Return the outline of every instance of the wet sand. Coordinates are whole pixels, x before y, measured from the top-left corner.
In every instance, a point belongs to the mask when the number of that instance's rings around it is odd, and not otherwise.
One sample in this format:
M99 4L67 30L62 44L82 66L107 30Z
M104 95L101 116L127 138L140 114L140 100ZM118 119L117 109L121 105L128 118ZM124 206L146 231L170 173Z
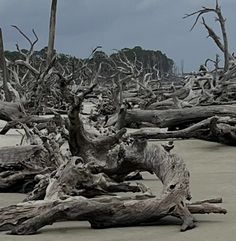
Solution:
M223 197L224 202L223 206L228 209L228 214L224 215L196 215L196 219L200 221L195 229L182 233L179 231L180 227L177 219L165 219L157 226L118 228L96 230L90 229L88 222L64 222L55 224L41 229L39 234L31 236L10 236L0 232L0 241L28 240L39 241L50 241L54 240L61 241L69 240L72 241L76 240L97 241L112 241L133 240L137 241L141 240L152 241L157 240L164 241L232 241L236 239L236 172L236 148L220 145L222 144L212 143L196 140L188 140L184 141L175 141L175 152L182 155L191 173L191 183L193 200L197 200L218 197ZM4 206L17 203L23 199L24 195L20 194L4 194L0 193L0 206ZM12 130L8 135L0 138L0 146L13 145L19 143L21 136ZM153 176L145 174L145 184L155 190L160 189L160 183Z

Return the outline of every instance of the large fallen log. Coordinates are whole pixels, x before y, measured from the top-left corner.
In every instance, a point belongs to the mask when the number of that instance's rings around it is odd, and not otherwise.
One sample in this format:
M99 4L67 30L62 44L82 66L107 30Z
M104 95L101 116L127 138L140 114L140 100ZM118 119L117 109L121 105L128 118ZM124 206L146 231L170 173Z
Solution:
M0 171L5 170L3 169L13 170L15 169L16 170L24 167L24 162L26 161L25 166L27 162L32 165L32 163L29 163L29 159L43 150L43 147L39 145L29 145L27 146L17 146L1 147L0 150ZM33 163L36 164L38 163Z
M132 138L156 139L160 140L167 139L188 139L193 138L200 139L208 141L216 142L228 145L235 146L236 144L236 119L229 117L218 117L214 116L206 119L181 130L169 131L163 131L159 129L152 128L148 129L141 129L137 131L129 134Z
M40 145L30 145L28 146L4 147L0 148L0 192L26 192L31 191L36 182L35 182L34 178L37 174L48 172L50 171L50 167L47 167L49 162L47 153L44 148Z
M125 226L131 226L152 223L168 215L177 217L181 217L177 204L180 200L181 193L181 189L175 189L167 195L164 199L152 198L141 200L134 198L104 197L101 198L89 199L81 197L75 197L62 200L50 201L39 201L22 203L3 208L0 209L0 230L2 231L11 230L11 234L33 234L46 225L50 225L56 222L65 220L74 221L89 221L92 228L105 228ZM222 208L210 203L200 201L195 204L187 204L186 209L187 207L188 212L193 214L216 213L224 214L228 211Z
M236 117L236 106L234 105L231 106L227 105L222 106L216 105L210 106L200 106L188 108L181 109L159 110L127 110L127 112L124 119L123 126L129 126L134 123L139 124L146 122L154 124L158 127L165 128L171 128L187 126L191 124L196 123L210 117L215 116L225 116Z

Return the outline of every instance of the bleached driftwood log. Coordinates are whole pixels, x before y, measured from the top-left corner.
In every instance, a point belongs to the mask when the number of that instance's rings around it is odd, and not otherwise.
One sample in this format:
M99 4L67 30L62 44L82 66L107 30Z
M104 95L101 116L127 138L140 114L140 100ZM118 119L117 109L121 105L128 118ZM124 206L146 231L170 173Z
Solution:
M236 119L229 117L221 117L213 116L190 126L186 128L180 130L170 131L162 131L158 129L153 128L145 130L146 129L141 129L137 131L130 134L130 136L134 138L155 139L163 140L164 139L188 139L193 138L222 143L223 144L234 146L236 145Z
M12 234L33 234L46 225L54 224L52 223L65 220L76 221L89 221L92 228L104 228L126 226L131 226L152 223L168 215L171 215L177 217L181 217L179 207L178 209L177 204L181 199L182 194L180 189L174 189L164 199L152 198L141 200L133 198L105 197L90 199L82 197L74 197L63 200L27 202L14 205L0 209L0 230L5 231L10 229ZM194 204L187 204L186 207L188 213L194 214L215 213L224 214L228 211L224 209L208 202L201 201Z
M217 105L213 105L211 106L199 106L188 108L180 109L158 110L127 110L123 123L123 126L128 126L133 123L140 124L145 122L153 124L158 127L165 128L169 128L171 129L177 127L184 127L214 116L225 116L236 117L236 105L225 105L221 106Z

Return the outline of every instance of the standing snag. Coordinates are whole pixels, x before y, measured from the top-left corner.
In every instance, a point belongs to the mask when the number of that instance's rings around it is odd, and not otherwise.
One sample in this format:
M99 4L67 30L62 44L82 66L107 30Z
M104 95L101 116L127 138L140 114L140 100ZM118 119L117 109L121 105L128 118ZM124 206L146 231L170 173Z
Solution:
M224 54L224 72L227 72L230 66L229 65L229 59L234 57L229 53L228 40L228 38L225 24L226 20L223 16L222 13L221 8L218 2L218 0L216 0L216 3L215 8L201 7L203 8L195 12L188 14L187 14L183 17L186 18L196 15L197 16L191 30L194 28L198 21L201 16L211 12L215 13L217 15L216 20L219 22L221 30L223 40L223 44L220 39L220 38L206 23L204 18L202 18L202 23L207 30L209 35L214 41L217 46Z

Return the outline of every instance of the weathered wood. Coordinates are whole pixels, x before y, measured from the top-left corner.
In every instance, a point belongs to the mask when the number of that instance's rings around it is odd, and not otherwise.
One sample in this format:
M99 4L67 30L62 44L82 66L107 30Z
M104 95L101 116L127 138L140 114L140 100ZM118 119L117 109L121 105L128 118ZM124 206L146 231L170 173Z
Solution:
M56 19L57 1L58 0L52 0L51 7L50 21L49 28L49 38L48 42L47 57L47 67L50 64L54 54L54 45L55 37Z
M205 14L210 13L215 13L218 21L220 25L223 41L223 45L221 42L220 38L205 22L204 18L202 18L203 20L203 24L207 30L209 35L214 41L215 43L224 54L224 72L226 72L228 70L229 66L229 62L230 56L231 56L229 52L228 41L227 33L225 23L226 19L223 17L220 5L219 6L218 0L216 0L216 3L215 8L203 7L199 10L195 12L188 14L185 15L184 18L188 18L188 17L196 15L196 18L194 23L191 29L192 30L198 22L199 18Z
M25 114L23 106L19 103L15 103L0 101L0 119L6 121L10 121L21 118L25 117Z
M137 186L133 186L128 183L117 183L109 178L109 177L102 173L92 174L88 166L84 164L84 162L82 158L75 157L69 160L65 163L59 167L55 174L51 175L48 182L47 190L45 187L45 195L44 200L55 200L68 198L72 195L78 195L88 197L92 197L103 194L110 194L113 192L139 192L142 190Z
M145 130L146 129L141 129L137 131L129 134L134 138L157 139L161 140L166 139L186 139L193 138L200 139L208 141L217 142L228 145L235 146L236 144L236 119L229 117L221 117L213 116L183 129L174 131L163 131L159 129L154 128Z
M50 162L48 154L46 150L40 145L31 145L28 146L4 147L0 148L0 192L27 192L31 191L36 182L33 178L38 174L42 173L50 172Z
M1 147L0 150L0 168L4 168L18 166L22 166L24 162L24 161L28 160L37 153L43 150L43 147L39 145L34 145L36 146L30 145L28 146L17 146Z
M212 106L200 106L189 108L180 109L160 110L127 110L125 118L125 125L128 126L133 123L139 123L146 122L154 124L158 127L166 128L166 127L170 128L179 127L192 124L201 121L205 119L216 115L219 116L225 116L236 117L236 105L229 106L231 105L218 106L210 105Z
M164 149L165 148L156 144L152 145L148 145L146 141L136 141L131 145L117 145L119 140L125 132L121 130L114 136L96 138L91 138L88 132L86 132L79 114L81 106L81 99L78 104L72 107L69 116L70 124L70 147L73 155L80 156L85 159L88 164L93 166L94 162L96 169L109 175L109 176L116 175L119 179L119 176L124 177L131 172L137 170L154 172L163 183L162 198L164 199L169 193L178 188L182 189L182 195L181 204L177 205L179 216L183 221L183 230L194 227L194 219L186 208L185 201L187 199L191 199L191 196L189 186L189 173L183 161L179 156L171 154Z
M59 115L55 115L54 117L42 117L34 115L28 116L24 115L23 117L16 118L16 117L5 125L0 132L0 135L5 135L10 129L14 128L18 125L26 124L28 126L33 126L34 124L38 124L37 128L38 127L41 129L46 129L49 125L52 122L59 126L61 126L64 122L63 118Z
M213 137L213 140L217 140L216 141L227 145L236 146L236 125L235 127L236 122L235 121L234 126L232 126L226 123L222 123L218 122L219 120L219 118L215 117L211 119L210 126L210 130Z
M25 187L30 183L33 183L35 175L39 174L41 172L39 171L34 171L30 170L24 171L25 170L21 171L14 171L16 172L7 171L0 174L0 192L27 192L30 190ZM33 185L34 186L35 182Z
M191 197L189 182L190 175L182 158L177 155L170 153L171 148L148 142L142 139L137 139L131 144L125 137L122 143L121 139L127 130L123 129L110 136L96 136L85 129L80 113L83 100L86 94L91 92L92 86L88 91L76 97L69 113L70 126L69 131L69 142L72 155L77 156L73 162L71 158L64 163L54 172L42 178L37 190L42 194L42 190L46 187L45 183L49 183L46 190L45 200L24 203L0 209L0 226L4 230L11 230L11 234L31 234L36 232L45 225L64 220L85 220L90 222L92 228L104 228L137 225L153 222L169 215L177 217L182 220L181 232L195 227L195 220L191 213L226 213L226 210L205 202L189 204L187 202ZM104 174L102 172L113 178L124 177L131 172L136 170L153 172L161 180L163 187L160 198L144 198L150 196L147 188L139 188L147 193L142 197L128 198L108 197L90 199L79 197L70 197L74 194L79 195L84 195L83 188L87 196L91 188L103 194L113 190L126 190L131 191L130 187L122 183L118 185ZM52 154L53 148L44 144L51 138L42 135L43 145L54 161L60 156ZM166 119L172 124L173 120L167 115L174 109L161 115L155 117L160 126ZM217 111L223 114L230 113L234 116L236 107L226 107ZM196 111L188 109L187 116L189 122ZM178 125L186 124L180 115ZM209 113L205 113L196 119L203 118ZM120 118L121 122L125 119L121 114ZM55 145L57 154L59 147ZM215 109L210 112L215 113Z
M99 160L105 159L107 153L114 145L118 143L121 137L127 132L123 129L116 133L111 136L101 136L95 139L93 134L86 130L80 116L81 106L82 108L82 102L85 96L90 93L94 86L93 86L85 93L84 93L78 98L77 103L72 106L69 112L68 116L70 121L69 134L69 142L70 150L73 156L79 156L83 158L83 160L87 162L92 161L93 158Z
M9 75L8 70L6 64L5 56L4 51L4 46L3 41L2 30L0 27L0 65L3 72L3 89L5 94L5 98L7 102L10 102L12 100L11 95L11 94L8 87Z
M11 230L11 234L32 234L37 232L41 228L46 225L63 220L78 221L89 221L92 228L104 228L124 226L131 226L154 222L168 215L171 215L179 217L179 214L175 204L179 202L180 189L176 189L162 200L155 198L140 200L130 199L126 200L123 198L113 197L89 199L78 197L69 198L65 200L28 202L3 208L0 209L0 230ZM224 214L228 211L215 205L207 203L202 204L187 204L187 209L192 213L198 213L202 214L207 213L217 213Z

